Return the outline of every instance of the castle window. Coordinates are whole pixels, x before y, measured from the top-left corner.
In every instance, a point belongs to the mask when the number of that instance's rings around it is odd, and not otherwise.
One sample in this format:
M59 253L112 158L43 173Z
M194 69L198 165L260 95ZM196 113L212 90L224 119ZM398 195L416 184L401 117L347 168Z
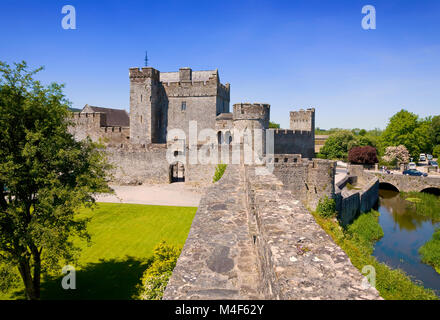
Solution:
M186 111L186 106L187 108L186 103L184 100L181 105L181 111Z
M140 101L142 102L143 98L142 94L140 97Z

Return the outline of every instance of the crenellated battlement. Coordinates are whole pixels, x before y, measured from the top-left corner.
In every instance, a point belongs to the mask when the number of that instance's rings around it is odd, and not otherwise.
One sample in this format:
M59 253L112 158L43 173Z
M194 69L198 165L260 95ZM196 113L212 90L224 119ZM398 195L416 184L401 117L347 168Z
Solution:
M106 123L106 114L104 113L97 112L89 113L75 112L72 115L73 122L77 124L85 124L99 126L97 127L104 126Z
M307 131L314 132L315 126L315 109L313 108L306 109L308 110L301 109L298 111L294 111L290 112L290 129L295 130L302 130Z
M279 135L290 136L294 137L299 135L300 136L310 136L312 132L308 131L300 130L282 129L270 129L268 130L273 130L275 135Z
M130 68L129 71L129 76L130 80L143 80L149 78L154 79L152 80L159 81L160 79L160 71L157 70L151 67L145 67L141 68Z
M236 120L269 120L270 110L270 104L258 103L239 103L233 105L233 119Z

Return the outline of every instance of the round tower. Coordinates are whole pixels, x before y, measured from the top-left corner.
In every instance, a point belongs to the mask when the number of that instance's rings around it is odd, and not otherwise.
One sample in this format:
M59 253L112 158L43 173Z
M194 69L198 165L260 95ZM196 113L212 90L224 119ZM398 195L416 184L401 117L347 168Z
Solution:
M270 104L252 103L240 103L238 104L234 104L233 111L234 143L240 143L243 147L244 163L255 163L257 157L261 159L264 156L266 148L266 134L265 130L269 128L270 108Z
M246 128L251 129L266 129L269 127L270 111L270 104L254 103L240 103L233 105L233 119L235 128L244 129Z

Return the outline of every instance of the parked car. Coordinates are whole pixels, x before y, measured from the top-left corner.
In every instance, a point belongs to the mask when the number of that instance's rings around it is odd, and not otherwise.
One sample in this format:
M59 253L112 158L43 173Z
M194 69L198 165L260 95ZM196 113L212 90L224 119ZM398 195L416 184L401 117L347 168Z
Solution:
M403 171L403 175L414 176L420 176L427 177L428 175L427 173L423 173L419 171L414 169L409 169L411 170L407 170Z
M421 155L420 153L419 161L426 161L426 155L422 153Z
M408 170L416 170L417 167L415 163L414 162L410 162L408 165Z
M427 156L427 160L429 161L433 160L433 156L429 154Z
M438 162L433 160L431 160L428 162L429 166L439 167L438 166Z

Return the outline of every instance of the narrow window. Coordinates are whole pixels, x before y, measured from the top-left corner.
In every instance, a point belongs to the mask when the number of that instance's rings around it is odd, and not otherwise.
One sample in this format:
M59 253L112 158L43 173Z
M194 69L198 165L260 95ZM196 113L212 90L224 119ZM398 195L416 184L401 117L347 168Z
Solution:
M181 111L186 111L186 103L184 100L181 105Z
M140 97L140 101L142 102L143 98L142 94Z

